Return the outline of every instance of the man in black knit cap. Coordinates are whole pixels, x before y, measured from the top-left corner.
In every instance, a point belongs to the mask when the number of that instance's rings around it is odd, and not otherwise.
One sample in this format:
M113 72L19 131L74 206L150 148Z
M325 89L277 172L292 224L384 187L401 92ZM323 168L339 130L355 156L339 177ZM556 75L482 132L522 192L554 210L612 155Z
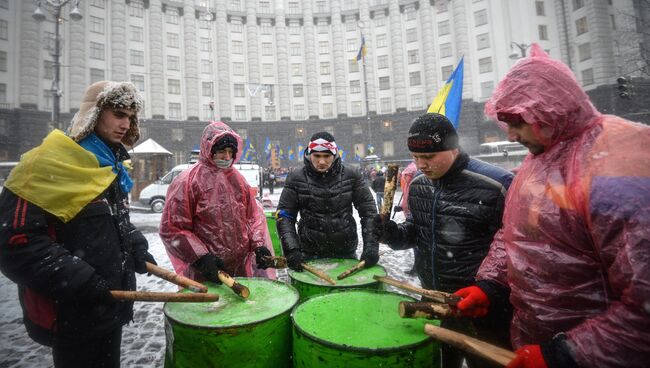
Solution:
M278 232L290 269L302 271L301 263L307 260L321 258L355 258L358 241L356 221L353 216L352 206L354 205L359 214L362 228L363 248L361 259L365 261L365 267L371 267L379 261L378 246L373 229L373 218L377 213L374 200L367 185L359 172L343 165L338 154L338 148L333 136L325 131L313 135L304 153L304 167L291 173L287 179L280 198L276 215ZM300 212L300 220L296 232L296 220Z
M473 284L476 272L489 249L493 236L500 227L506 191L512 179L512 174L507 171L471 158L460 148L458 136L452 124L444 115L428 113L416 119L409 130L408 145L418 169L422 173L414 177L410 185L408 203L411 214L404 223L398 224L390 220L383 222L378 214L374 221L377 238L396 250L415 248L415 267L422 286L427 289L454 292L459 288ZM453 318L443 319L442 326L467 334L477 336L498 345L509 347L508 329L509 311L501 309L492 316L472 321ZM443 344L442 351L442 368L461 367L464 357L470 367L490 367L490 363Z

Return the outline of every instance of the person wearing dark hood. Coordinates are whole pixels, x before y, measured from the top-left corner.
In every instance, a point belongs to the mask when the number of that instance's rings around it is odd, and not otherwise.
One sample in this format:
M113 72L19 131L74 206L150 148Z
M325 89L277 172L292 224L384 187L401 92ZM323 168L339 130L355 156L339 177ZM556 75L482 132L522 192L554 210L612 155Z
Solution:
M415 267L422 286L427 289L451 292L474 283L474 277L481 262L487 254L494 235L500 227L506 192L512 179L512 174L505 170L471 158L460 148L458 136L451 122L442 114L428 113L417 118L411 126L407 142L418 170L423 174L414 177L409 186L408 206L411 212L404 223L398 224L390 220L382 221L381 215L376 216L374 221L378 239L393 249L400 250L415 247ZM450 317L442 320L442 326L475 336L501 346L509 347L508 328L509 310L504 310L502 314L494 318L472 321ZM442 368L461 367L464 356L470 367L491 367L489 362L465 353L448 345L442 344Z
M204 130L201 138L199 159L197 163L183 172L173 181L168 190L164 209L162 215L159 233L172 263L177 273L198 281L208 280L219 284L218 271L222 270L232 276L250 277L257 276L254 264L259 268L266 269L271 265L271 248L265 216L244 176L232 166L241 158L242 141L240 136L227 125L221 122L212 122ZM271 269L265 274L271 278Z
M132 83L102 81L93 84L86 90L78 113L74 116L69 134L54 129L43 141L41 145L24 154L6 182L0 198L0 223L7 225L0 228L0 269L11 280L17 283L27 332L34 341L52 347L54 367L119 367L122 326L133 319L133 303L114 300L109 290L136 290L135 272L146 273L146 262L157 263L148 251L147 239L130 223L128 197L132 183L122 163L129 158L125 146L133 146L139 137L137 113L142 109L142 99Z
M511 325L512 341L517 357L507 366L511 368L598 367L647 367L650 359L650 196L650 127L610 115L604 115L597 111L569 68L561 62L551 58L535 43L529 57L519 60L499 84L485 107L485 113L506 130L510 141L518 141L530 150L520 168L507 195L502 229L497 233L489 253L478 271L476 285L461 289L456 294L464 298L457 306L461 314L469 317L486 315L503 304L510 303L514 311Z
M379 212L380 211L383 203L384 189L386 179L381 169L377 174L376 178L371 183L372 189L375 193L376 200L376 204Z
M373 232L373 218L377 213L374 200L366 183L359 172L346 167L342 164L334 137L328 132L320 132L313 135L304 153L304 167L289 174L280 198L276 215L278 232L289 267L294 270L301 271L303 261L321 258L355 258L358 242L357 225L353 215L353 205L357 210L360 217L363 241L363 249L361 257L367 267L375 266L379 258L377 241ZM296 232L296 220L300 213L300 219Z

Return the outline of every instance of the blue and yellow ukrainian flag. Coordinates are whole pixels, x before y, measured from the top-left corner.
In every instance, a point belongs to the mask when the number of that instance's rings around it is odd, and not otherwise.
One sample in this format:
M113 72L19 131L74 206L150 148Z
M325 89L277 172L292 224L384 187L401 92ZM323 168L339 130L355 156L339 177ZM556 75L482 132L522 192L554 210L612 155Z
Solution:
M359 148L358 146L355 146L355 158L354 156L355 161L361 161L361 157L360 153Z
M266 158L267 162L271 157L272 145L270 141L269 137L266 137L265 142L265 147L264 149L266 154Z
M362 59L364 59L367 51L366 49L365 38L362 34L361 41L361 43L360 48L356 57L356 60L359 61Z
M295 153L293 147L294 146L290 146L288 150L288 160L293 161L295 157L294 154Z
M302 145L304 144L298 143L297 144L297 152L298 154L296 155L298 160L301 160L304 154L305 146Z
M458 126L458 122L460 114L462 101L463 75L464 62L462 57L456 68L450 76L443 87L440 90L427 110L428 113L438 113L446 116L457 130Z

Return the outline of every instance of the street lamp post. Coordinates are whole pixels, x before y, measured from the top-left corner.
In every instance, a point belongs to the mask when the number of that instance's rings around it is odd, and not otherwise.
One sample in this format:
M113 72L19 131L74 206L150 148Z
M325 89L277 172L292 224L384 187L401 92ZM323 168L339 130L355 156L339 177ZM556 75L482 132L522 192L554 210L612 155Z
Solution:
M71 0L45 0L52 8L52 14L55 18L55 30L54 49L52 53L53 58L54 78L51 89L53 99L52 118L53 126L58 129L62 129L60 122L60 100L62 93L60 86L60 67L61 45L60 27L63 21L61 9ZM41 1L38 1L36 9L32 15L32 18L39 23L45 20L46 17L41 8ZM69 12L70 20L79 21L83 17L78 7L80 0L76 0L75 7Z
M519 53L515 52L514 52L509 55L510 59L516 59L523 58L527 56L526 54L527 50L531 45L530 44L513 42L510 43L511 49L515 50L515 48L519 50Z

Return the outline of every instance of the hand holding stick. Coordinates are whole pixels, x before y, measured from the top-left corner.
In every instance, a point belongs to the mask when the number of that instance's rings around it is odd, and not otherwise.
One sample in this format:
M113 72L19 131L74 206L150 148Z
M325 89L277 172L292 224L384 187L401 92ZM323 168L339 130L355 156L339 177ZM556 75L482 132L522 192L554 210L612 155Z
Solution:
M215 294L201 293L184 293L162 292L129 291L116 290L109 291L113 297L118 300L129 301L169 302L213 302L219 300L219 295Z
M450 305L430 302L409 302L403 301L399 303L399 315L403 318L417 318L438 319L454 315L449 306Z
M205 293L209 290L206 286L200 283L183 276L167 270L151 263L146 262L146 267L148 272L161 278L177 285L188 289L191 291L201 293Z
M433 337L438 340L470 353L489 360L503 366L507 366L516 356L514 352L507 350L472 337L453 331L430 324L425 324L425 333Z
M287 261L285 257L277 256L266 256L265 258L273 264L270 267L278 269L287 268L288 266Z
M423 289L388 277L384 277L375 275L373 278L378 281L406 290L422 295L434 301L447 304L451 306L455 306L460 300L460 297L455 295L439 291Z
M236 281L229 275L225 271L218 271L218 276L222 283L230 288L238 295L245 299L249 297L250 293L249 289L245 286L240 284Z
M336 282L323 272L315 268L304 263L300 264L303 268L303 269L309 272L332 285L336 285Z

